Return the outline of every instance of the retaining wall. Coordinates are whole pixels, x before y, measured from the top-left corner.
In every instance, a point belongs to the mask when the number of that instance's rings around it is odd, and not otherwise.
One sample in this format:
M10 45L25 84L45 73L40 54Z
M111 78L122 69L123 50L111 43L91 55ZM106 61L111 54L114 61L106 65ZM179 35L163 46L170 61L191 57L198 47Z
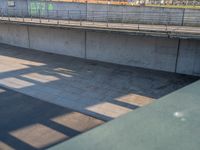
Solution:
M182 73L186 74L195 75L200 75L200 45L199 41L191 40L181 40L180 44L178 39L161 38L157 37L135 36L116 33L104 32L97 32L91 31L66 29L43 27L24 26L20 25L8 24L0 24L0 43L2 43L33 49L54 53L101 61L131 66L141 67L146 68L165 71Z

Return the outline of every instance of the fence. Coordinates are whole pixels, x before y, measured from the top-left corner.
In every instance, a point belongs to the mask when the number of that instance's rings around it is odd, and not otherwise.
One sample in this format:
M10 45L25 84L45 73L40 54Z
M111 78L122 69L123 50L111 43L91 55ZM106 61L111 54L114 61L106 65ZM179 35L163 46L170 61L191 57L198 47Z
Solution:
M167 5L176 5L181 6L179 5L184 6L200 6L200 0L61 0L57 1L59 0L54 0L54 2L58 1L59 2L73 2L86 3L90 3L107 4L124 5L144 5L142 6L147 5L161 5L159 6L164 5L162 6ZM48 0L47 2L49 2Z
M7 10L0 9L0 13L1 17L13 17L34 18L42 18L46 19L65 20L83 21L102 22L118 23L135 24L150 24L171 25L177 25L181 26L183 25L196 26L200 26L200 13L198 13L191 11L184 10L180 12L175 11L165 12L166 11L161 12L157 12L145 11L146 12L136 11L121 12L113 11L98 11L66 10L56 10L48 11L50 10L45 11L37 10L29 10L31 11L17 9Z

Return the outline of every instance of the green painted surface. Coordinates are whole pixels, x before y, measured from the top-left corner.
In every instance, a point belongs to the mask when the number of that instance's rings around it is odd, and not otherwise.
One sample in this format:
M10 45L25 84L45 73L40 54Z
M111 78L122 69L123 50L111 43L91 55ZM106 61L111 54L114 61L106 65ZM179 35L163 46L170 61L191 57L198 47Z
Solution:
M46 10L46 5L47 5L47 9L49 10L53 10L53 5L49 4L48 5L46 3L46 2L31 1L29 5L29 13L32 15L44 15Z
M169 95L162 98L158 101L146 107L139 109L106 124L96 128L90 131L70 140L49 149L51 150L199 150L200 148L200 80L192 84Z
M54 10L54 8L53 4L48 4L48 10L50 11Z

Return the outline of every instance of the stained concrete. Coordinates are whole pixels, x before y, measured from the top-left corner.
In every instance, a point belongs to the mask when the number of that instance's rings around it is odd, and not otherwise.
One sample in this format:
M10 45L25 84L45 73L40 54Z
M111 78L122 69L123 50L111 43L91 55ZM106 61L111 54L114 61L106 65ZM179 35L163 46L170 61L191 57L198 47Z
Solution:
M110 120L118 117L139 107L147 105L153 102L157 99L182 87L196 80L198 78L188 76L165 72L137 68L98 62L94 61L89 61L82 59L36 51L31 49L27 49L0 44L0 85L36 98L45 101L79 111L86 114L91 115L102 120Z
M6 43L11 45L23 47L28 48L29 46L29 39L27 27L23 26L19 26L8 24L4 24L6 25L0 25L0 39L1 43Z
M87 32L87 58L90 59L103 61L126 65L146 68L174 72L178 45L177 44L178 39L157 38L153 37L123 35L117 34L101 33L91 32Z
M80 30L70 30L60 29L54 28L56 29L43 28L33 27L29 27L29 32L30 48L44 51L49 52L66 55L78 57L83 58L85 55L85 32Z
M177 72L180 73L187 74L191 74L199 76L200 74L200 50L199 41L197 40L182 40L180 44L180 50L178 60Z
M82 29L61 28L59 25L55 27L43 26L37 26L23 25L13 24L12 25L10 21L8 24L0 23L0 43L10 44L11 45L34 49L42 51L71 56L88 59L91 60L95 60L131 66L164 71L181 73L186 74L200 76L199 57L198 53L193 55L193 51L198 51L199 43L196 39L191 40L187 39L188 40L174 38L162 37L164 38L152 36L131 35L127 33L122 35L122 32L108 32L109 29L101 32ZM188 31L192 34L199 33L199 29L195 27L195 31ZM190 44L190 49L194 50L187 50L187 43L195 43L195 47ZM195 60L195 67L188 62L192 61ZM185 50L190 56L188 61L187 55L184 55ZM181 28L180 32L185 29L186 28ZM186 68L184 64L189 64ZM183 35L190 33L184 32ZM170 31L174 31L173 27ZM99 30L104 30L104 26L103 28ZM154 32L157 30L155 27ZM189 71L184 71L186 69ZM80 23L78 26L80 27Z
M1 117L0 126L0 150L30 150L45 149L59 143L69 139L79 134L104 123L103 121L94 118L80 113L73 110L55 105L20 93L0 86L0 119Z

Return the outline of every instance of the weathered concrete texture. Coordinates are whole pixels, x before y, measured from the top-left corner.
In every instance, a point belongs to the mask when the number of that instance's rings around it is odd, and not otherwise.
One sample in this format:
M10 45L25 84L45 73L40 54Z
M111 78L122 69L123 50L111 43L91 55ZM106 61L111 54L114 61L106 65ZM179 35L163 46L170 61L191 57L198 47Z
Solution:
M200 99L199 101L200 93L200 81L197 82L179 90L169 95L162 98L157 102L153 104L130 113L118 119L114 120L86 133L72 139L72 140L59 144L56 146L49 149L48 150L105 150L172 150L198 150L200 146L200 138L199 140L200 130L199 126L200 122L199 118L200 114Z
M0 86L0 119L1 117L0 126L0 150L31 150L44 149L69 139L79 134L88 130L104 123L104 122L98 119L79 113L67 108L62 107L46 102L40 100L8 89Z
M21 26L9 24L0 24L0 42L3 43L9 44L11 45L23 47L28 48L29 46L29 38L28 33L27 26Z
M175 69L175 64L177 52L177 39L154 38L152 37L130 36L117 34L107 33L87 32L87 58L90 59L103 61L132 66L161 70L173 72Z
M200 44L198 40L182 40L180 44L180 50L178 59L177 72L180 73L187 74L191 74L195 75L200 76Z
M30 48L44 51L49 52L66 55L79 57L83 58L85 55L85 32L80 30L67 30L55 28L54 29L46 28L33 27L29 27L30 47Z
M0 45L0 85L42 100L79 111L83 113L88 114L100 119L106 120L110 120L118 117L137 108L148 104L163 96L198 79L193 77L171 73L136 68L104 63L100 63L66 56L46 53L37 51L4 45Z
M45 27L36 27L25 25L0 24L0 43L10 44L11 45L34 49L42 51L65 55L88 59L108 62L125 65L172 72L175 72L192 75L199 75L199 57L200 57L198 52L199 48L199 42L194 40L180 40L180 44L178 39L162 38L157 37L139 36L116 33L112 33L104 31L100 32L95 32L78 29L68 29ZM185 51L190 57L186 59ZM186 71L185 64L189 64ZM192 66L189 62L194 62ZM197 52L197 54L193 52ZM194 43L196 44L189 44Z

